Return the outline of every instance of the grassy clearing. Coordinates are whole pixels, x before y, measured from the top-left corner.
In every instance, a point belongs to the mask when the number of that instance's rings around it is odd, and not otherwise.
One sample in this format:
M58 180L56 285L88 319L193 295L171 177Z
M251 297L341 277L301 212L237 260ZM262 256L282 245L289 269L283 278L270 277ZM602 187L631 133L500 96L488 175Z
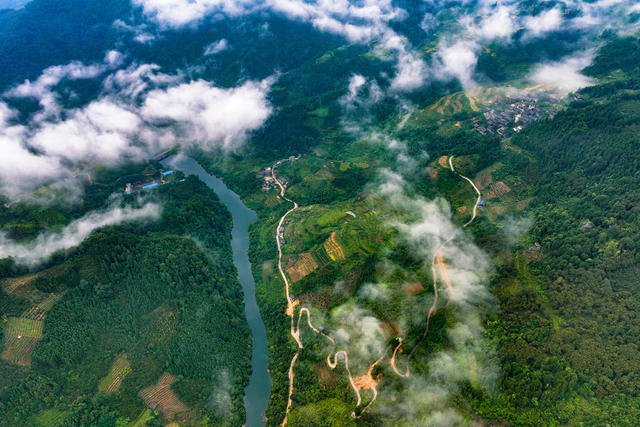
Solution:
M157 409L166 420L173 420L177 414L187 411L189 408L182 402L171 388L171 386L177 379L171 375L165 372L155 385L145 388L138 393L149 409Z
M312 115L323 118L327 117L329 114L329 108L327 107L320 107L310 113Z
M129 427L144 427L146 426L148 421L153 418L153 414L151 410L149 409L145 409L136 420L129 424Z
M33 424L37 426L48 427L54 427L63 425L65 420L67 416L67 412L54 408L43 411L37 415L33 419Z
M116 358L116 359L113 363L107 376L100 381L98 388L100 391L108 393L113 393L118 390L124 379L131 371L131 367L126 354L122 354Z

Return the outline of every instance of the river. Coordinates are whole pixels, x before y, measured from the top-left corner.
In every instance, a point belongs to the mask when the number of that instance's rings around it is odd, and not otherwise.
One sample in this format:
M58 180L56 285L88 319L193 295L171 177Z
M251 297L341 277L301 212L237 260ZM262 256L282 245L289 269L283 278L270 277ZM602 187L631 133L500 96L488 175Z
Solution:
M248 255L249 243L249 226L258 219L256 213L245 206L238 195L231 190L219 179L206 172L194 159L184 156L178 156L163 160L163 164L171 166L181 171L186 175L195 175L215 192L221 201L231 213L233 218L232 237L231 241L233 256L233 262L238 272L238 276L243 289L245 312L252 334L252 342L251 375L244 394L244 401L246 412L246 427L265 426L265 414L271 390L271 379L268 370L268 350L266 338L266 330L257 305L255 294L255 284Z

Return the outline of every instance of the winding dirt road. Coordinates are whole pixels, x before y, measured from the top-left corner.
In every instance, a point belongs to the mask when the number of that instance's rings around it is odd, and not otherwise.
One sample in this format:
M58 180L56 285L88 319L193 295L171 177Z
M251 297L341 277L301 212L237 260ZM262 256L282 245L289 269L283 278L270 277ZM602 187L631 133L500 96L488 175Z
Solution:
M289 214L300 207L296 202L286 197L286 187L277 179L276 170L287 159L276 162L272 168L272 177L280 189L280 197L293 205L279 220L275 235L278 253L278 269L284 283L287 302L286 314L290 317L290 334L295 341L299 349L292 358L288 372L289 388L286 410L281 426L285 426L288 421L288 415L291 409L295 375L294 368L300 354L299 350L303 348L303 343L300 337L300 328L303 314L307 316L307 324L311 330L327 339L333 345L337 344L334 339L312 324L310 310L306 307L300 307L297 322L294 321L297 302L292 299L290 291L290 284L282 266L282 245L279 235L284 232L284 221ZM356 409L362 404L362 398L360 390L371 390L373 394L372 398L360 413L359 417L372 405L378 396L377 385L379 381L372 376L373 370L386 356L389 349L387 348L378 360L369 365L367 373L354 379L350 370L348 353L343 349L327 356L327 364L329 368L334 369L338 366L340 359L344 359L345 366L350 384L356 396ZM413 347L409 355L411 355L415 349L427 336L432 315L436 311L439 297L438 284L438 268L441 279L447 287L449 299L455 298L455 292L448 276L446 263L441 250L457 236L455 231L450 237L439 245L432 257L431 268L433 280L434 300L428 312L425 329L422 337ZM471 219L464 224L463 228L467 227L476 219L478 205L481 200L481 193L471 179L455 171L453 164L453 156L449 156L448 162L450 169L471 184L478 196L474 205ZM398 336L398 342L389 360L389 364L396 375L405 378L410 376L409 365L404 373L399 370L396 363L397 357L402 350L403 338ZM355 408L351 415L355 418L358 417Z
M271 172L272 177L276 183L280 188L280 197L294 206L286 212L280 219L276 229L275 238L277 244L278 256L278 269L284 283L287 303L286 313L291 318L290 329L290 334L296 342L300 350L304 347L300 338L300 332L299 327L294 329L294 314L295 306L291 297L290 290L290 284L282 266L282 249L279 235L283 228L283 224L287 216L299 207L296 202L286 197L286 188L278 179L275 172L277 168L284 160L280 160L273 165ZM288 416L292 403L292 396L294 389L294 380L295 376L294 369L295 364L299 356L297 351L291 361L288 374L289 382L289 386L288 399L284 418L281 425L284 426L288 423Z
M434 300L428 312L425 329L422 337L414 345L409 354L413 354L418 345L425 339L428 333L432 315L436 311L439 297L438 290L438 268L440 271L440 277L445 284L449 294L448 305L452 298L455 298L455 292L449 279L447 268L442 251L456 236L457 232L455 232L446 240L440 244L432 256L431 269L433 280ZM478 206L482 199L480 191L471 179L455 171L453 164L453 156L449 156L448 162L450 170L471 184L477 194L477 198L472 211L472 217L463 226L464 229L471 224L476 219Z
M449 156L449 164L451 171L455 172L459 176L469 182L476 192L478 197L474 205L471 218L468 222L463 225L463 227L466 227L472 223L476 219L477 215L477 211L479 204L482 200L480 191L475 184L471 179L455 171L452 161L454 156Z
M300 206L296 202L286 197L286 187L277 179L276 168L286 160L279 160L272 168L272 177L280 189L280 198L294 205L280 218L276 231L276 239L278 254L278 269L284 283L287 302L286 314L290 317L290 334L295 341L299 349L292 358L288 372L289 386L287 404L284 418L281 425L285 426L288 421L288 415L292 406L292 396L295 389L294 385L295 375L294 368L299 356L299 350L303 348L303 343L300 337L300 325L303 315L307 315L307 324L311 330L327 339L333 345L337 344L334 339L312 324L310 310L306 307L301 307L298 313L298 320L294 323L295 309L298 303L292 299L290 291L290 284L282 266L282 244L279 236L283 229L285 218ZM337 367L339 358L341 354L345 361L345 366L349 381L356 395L357 401L356 408L362 404L360 389L371 389L373 394L372 398L360 414L361 416L377 398L377 382L372 376L372 372L376 365L382 361L386 354L386 350L380 358L370 365L366 374L354 379L351 373L348 362L348 353L343 349L334 354L333 362L331 358L331 354L327 356L327 364L332 370ZM355 409L351 415L356 418Z

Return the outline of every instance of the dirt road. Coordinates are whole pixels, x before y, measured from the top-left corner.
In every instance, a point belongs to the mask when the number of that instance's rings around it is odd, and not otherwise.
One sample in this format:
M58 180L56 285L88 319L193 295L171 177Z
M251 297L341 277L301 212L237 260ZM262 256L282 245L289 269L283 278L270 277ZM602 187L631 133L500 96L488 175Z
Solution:
M425 329L422 337L414 345L409 354L411 355L417 347L426 337L429 331L430 321L432 316L436 310L439 298L438 287L438 276L444 282L447 288L449 296L447 304L453 299L455 299L455 290L449 278L447 267L442 251L456 236L458 232L454 232L443 242L438 246L432 257L431 265L431 269L433 280L434 300L428 312ZM449 156L448 163L451 171L455 173L470 184L474 189L477 194L477 198L474 204L472 212L472 217L463 225L463 229L472 224L477 217L477 211L479 203L482 199L480 191L471 179L455 171L453 164L453 156ZM440 275L437 274L440 269Z

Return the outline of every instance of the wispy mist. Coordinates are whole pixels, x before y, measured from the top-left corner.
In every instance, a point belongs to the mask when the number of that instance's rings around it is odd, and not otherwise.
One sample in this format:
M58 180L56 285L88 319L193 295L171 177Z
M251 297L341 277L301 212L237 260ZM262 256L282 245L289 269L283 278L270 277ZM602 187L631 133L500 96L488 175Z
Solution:
M11 257L18 263L29 266L34 266L47 260L50 256L59 251L69 249L77 246L83 241L95 230L99 228L128 221L145 220L154 220L160 217L161 210L160 206L154 203L147 203L139 207L126 207L114 206L102 211L93 212L73 221L58 232L43 232L34 239L27 242L17 242L11 239L4 233L0 233L0 259Z

